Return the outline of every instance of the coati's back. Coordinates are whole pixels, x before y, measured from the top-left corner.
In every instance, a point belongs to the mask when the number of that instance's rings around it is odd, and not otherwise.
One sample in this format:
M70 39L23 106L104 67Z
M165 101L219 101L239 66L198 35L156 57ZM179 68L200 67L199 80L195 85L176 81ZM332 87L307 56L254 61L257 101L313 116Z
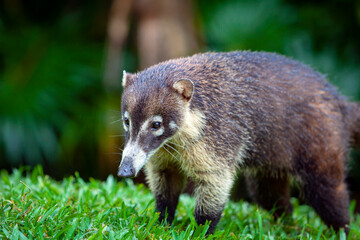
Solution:
M291 160L309 153L310 145L323 145L329 147L337 147L340 140L342 145L346 146L349 137L352 133L347 126L353 124L357 106L348 103L344 97L338 94L337 90L325 80L325 76L300 63L276 54L257 52L231 52L229 53L210 53L195 55L191 57L168 61L144 71L150 77L144 77L147 86L151 84L171 84L178 79L187 79L193 81L195 89L190 108L199 111L205 115L206 121L203 141L212 146L218 155L228 159L237 160L251 166L270 162L274 168L293 168ZM336 142L329 142L329 137L335 135ZM140 79L144 72L139 75Z
M289 200L289 177L294 176L299 179L306 199L328 225L336 229L347 228L349 222L348 207L349 202L345 182L344 170L350 144L360 144L360 108L358 104L348 102L337 90L326 81L323 75L300 63L276 54L253 52L231 52L198 54L191 57L171 60L156 65L136 74L124 74L123 82L122 109L124 128L126 133L125 146L119 171L120 176L135 176L145 164L149 185L155 196L161 221L168 211L167 219L170 223L174 217L177 202L186 178L190 176L195 182L197 204L195 210L195 218L198 224L203 224L207 221L211 221L209 232L213 232L226 202L238 167L253 170L247 172L247 181L254 199L264 208L271 209L276 205L275 215L291 212L291 204Z

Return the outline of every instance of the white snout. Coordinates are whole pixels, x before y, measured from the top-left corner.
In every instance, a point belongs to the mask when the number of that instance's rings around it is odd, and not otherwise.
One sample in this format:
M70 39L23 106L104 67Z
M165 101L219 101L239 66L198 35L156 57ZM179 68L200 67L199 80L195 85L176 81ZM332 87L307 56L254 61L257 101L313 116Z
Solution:
M126 146L123 152L122 156L122 160L123 160L127 157L133 159L133 166L135 170L136 176L138 173L145 164L146 163L148 159L147 155L143 150L138 144L137 142L129 142Z

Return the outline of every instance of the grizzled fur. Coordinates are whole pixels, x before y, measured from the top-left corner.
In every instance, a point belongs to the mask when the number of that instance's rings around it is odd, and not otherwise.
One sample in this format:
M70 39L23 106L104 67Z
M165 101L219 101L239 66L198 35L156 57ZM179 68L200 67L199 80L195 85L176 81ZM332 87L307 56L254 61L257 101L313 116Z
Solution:
M166 209L168 213L168 223L173 220L179 196L183 189L186 177L194 179L196 200L195 217L198 224L204 224L206 220L211 221L209 233L213 232L220 218L228 197L238 168L246 170L247 183L255 201L267 210L276 206L275 216L280 216L283 212L290 214L292 209L289 199L289 182L291 177L298 181L306 201L313 207L327 225L337 230L344 228L348 232L349 216L348 210L349 200L345 180L345 166L350 146L360 145L360 108L358 104L348 102L335 88L326 81L325 76L298 62L276 54L257 52L231 52L227 53L207 53L163 62L136 74L126 74L123 82L122 113L129 112L130 128L126 134L125 150L136 141L136 147L144 152L145 160L133 153L129 156L122 156L130 163L135 156L144 162L149 185L156 198L157 208L160 213L160 220L164 220ZM143 123L154 115L161 116L163 131L154 137Z

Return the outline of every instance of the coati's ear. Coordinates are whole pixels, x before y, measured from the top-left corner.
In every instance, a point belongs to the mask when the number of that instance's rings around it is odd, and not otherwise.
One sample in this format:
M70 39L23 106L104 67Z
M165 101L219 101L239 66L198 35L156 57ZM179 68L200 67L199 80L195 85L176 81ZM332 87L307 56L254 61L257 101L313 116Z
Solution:
M192 81L184 79L176 81L173 85L173 87L176 92L182 96L185 101L190 101L191 98L193 94L194 90L194 85Z
M129 73L127 73L124 69L123 73L122 82L122 87L124 88L128 86L133 80L134 79L134 75Z

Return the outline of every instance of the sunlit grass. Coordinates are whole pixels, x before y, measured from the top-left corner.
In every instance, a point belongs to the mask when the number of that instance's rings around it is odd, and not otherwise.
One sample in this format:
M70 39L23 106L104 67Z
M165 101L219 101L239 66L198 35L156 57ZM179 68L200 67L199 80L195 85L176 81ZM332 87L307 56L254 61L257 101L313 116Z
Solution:
M1 172L0 187L0 239L161 239L203 239L208 226L197 227L193 215L195 202L193 198L187 195L181 196L174 223L170 226L158 223L158 215L155 211L155 205L153 197L149 190L143 185L135 185L129 180L119 182L111 176L104 182L93 179L86 183L77 173L74 177L68 177L59 182L43 174L41 168L37 168L31 173L25 174L20 170L15 170L10 176L6 171ZM327 228L311 208L301 204L295 199L291 199L294 206L294 212L291 218L274 221L270 213L259 208L255 205L245 202L229 202L226 207L222 218L214 235L207 237L210 239L345 239L343 233L337 234L332 230ZM352 215L350 239L360 239L360 222L357 216ZM355 205L351 205L351 213Z

